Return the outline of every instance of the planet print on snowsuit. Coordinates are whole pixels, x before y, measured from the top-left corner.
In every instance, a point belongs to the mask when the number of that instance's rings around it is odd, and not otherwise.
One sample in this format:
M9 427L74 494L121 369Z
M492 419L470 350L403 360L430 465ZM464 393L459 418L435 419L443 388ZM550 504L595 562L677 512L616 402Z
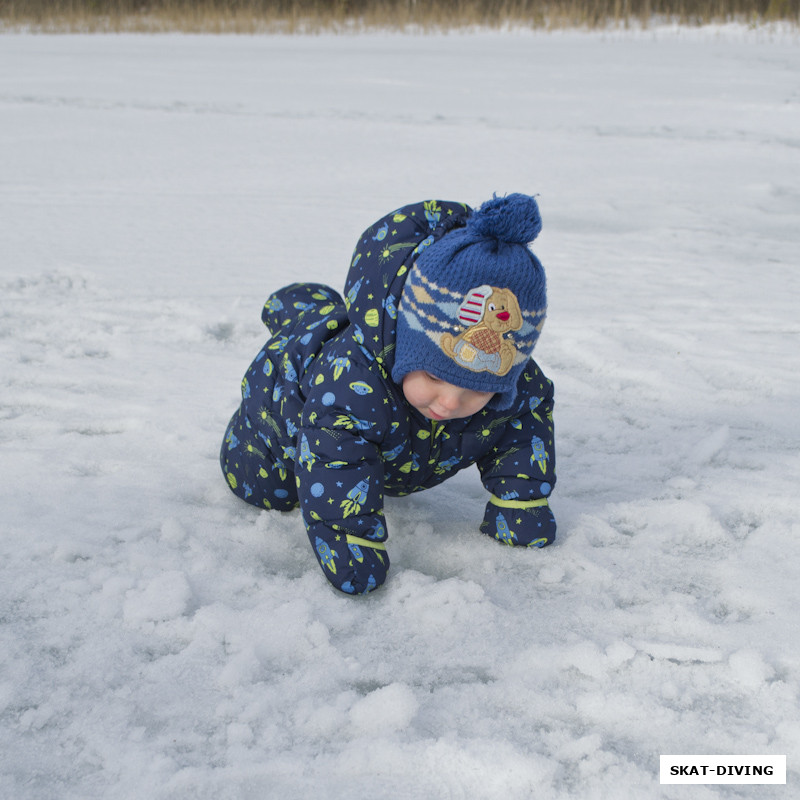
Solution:
M477 284L437 307L437 314L451 317L448 330L436 333L437 346L457 370L469 369L480 380L498 380L513 367L519 370L507 408L486 407L470 417L441 421L428 420L405 400L400 385L392 378L401 298L410 273L423 250L465 226L473 211L465 204L431 200L402 207L379 220L359 237L342 296L323 284L295 283L269 296L261 316L271 335L242 379L242 401L227 427L220 455L222 470L233 493L260 509L284 511L300 508L312 550L331 585L346 593L363 594L383 585L390 567L383 496L401 496L438 485L461 469L476 464L489 497L481 530L504 544L541 548L555 539L555 522L547 501L555 483L552 385L532 359L522 356L508 336L542 325L540 320L521 316L501 286ZM421 307L436 294L437 288L422 284ZM473 312L458 310L471 300Z

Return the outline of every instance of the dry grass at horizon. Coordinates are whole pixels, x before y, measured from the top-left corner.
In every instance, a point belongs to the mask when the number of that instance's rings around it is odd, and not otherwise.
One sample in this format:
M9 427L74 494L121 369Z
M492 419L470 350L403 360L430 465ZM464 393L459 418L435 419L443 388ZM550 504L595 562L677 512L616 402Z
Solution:
M691 25L736 21L752 24L781 21L800 24L800 0L436 0L254 0L59 0L0 0L0 29L22 28L40 32L163 32L178 31L190 33L317 33L326 31L401 30L442 31L476 27L499 28L513 26L538 29L648 26L655 19Z

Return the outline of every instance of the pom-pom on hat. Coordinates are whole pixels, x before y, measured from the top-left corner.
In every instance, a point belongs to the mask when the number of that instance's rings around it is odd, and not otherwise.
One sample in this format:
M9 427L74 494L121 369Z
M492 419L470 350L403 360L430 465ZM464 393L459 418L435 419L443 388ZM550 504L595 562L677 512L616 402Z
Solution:
M423 251L409 272L399 307L393 380L398 383L411 371L425 370L444 381L473 390L497 393L489 405L498 410L509 408L515 399L517 382L542 329L546 312L546 284L544 268L528 246L538 235L543 224L535 198L517 193L488 200L468 218L466 227L453 230Z

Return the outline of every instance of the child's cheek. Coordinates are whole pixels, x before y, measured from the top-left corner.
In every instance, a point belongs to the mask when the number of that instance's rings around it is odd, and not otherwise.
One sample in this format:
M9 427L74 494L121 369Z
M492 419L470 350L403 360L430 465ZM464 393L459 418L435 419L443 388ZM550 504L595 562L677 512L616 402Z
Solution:
M415 408L419 409L426 406L426 402L425 402L421 392L412 389L405 394L408 403Z
M418 382L409 378L402 382L401 390L407 402L414 407L419 407L422 393L419 391Z

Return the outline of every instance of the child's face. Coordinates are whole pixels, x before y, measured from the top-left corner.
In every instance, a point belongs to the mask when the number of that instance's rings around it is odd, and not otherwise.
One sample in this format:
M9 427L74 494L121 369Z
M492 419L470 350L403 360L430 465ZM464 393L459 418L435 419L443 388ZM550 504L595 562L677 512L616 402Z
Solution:
M483 392L462 388L446 382L425 371L418 370L409 373L403 378L402 389L406 400L416 409L426 417L433 420L446 420L466 417L476 413L485 407L495 393Z

